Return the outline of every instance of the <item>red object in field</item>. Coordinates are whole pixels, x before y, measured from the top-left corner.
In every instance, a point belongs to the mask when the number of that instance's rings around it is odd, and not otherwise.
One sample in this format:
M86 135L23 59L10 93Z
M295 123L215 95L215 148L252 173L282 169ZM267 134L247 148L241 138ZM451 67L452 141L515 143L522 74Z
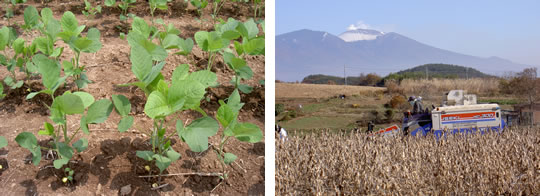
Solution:
M370 134L368 135L371 136L379 134L386 134L391 133L395 131L400 131L400 129L397 125L393 125L384 129L381 129L377 131Z

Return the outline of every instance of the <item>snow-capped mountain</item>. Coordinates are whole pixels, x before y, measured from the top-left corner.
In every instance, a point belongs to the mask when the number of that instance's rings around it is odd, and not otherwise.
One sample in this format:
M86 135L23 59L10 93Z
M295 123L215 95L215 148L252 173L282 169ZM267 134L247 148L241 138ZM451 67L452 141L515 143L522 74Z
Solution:
M368 29L357 29L355 30L350 30L343 33L338 36L340 38L347 42L352 42L366 40L373 40L382 35L384 35L384 32Z
M347 31L338 37L327 32L316 31L304 29L276 36L276 79L286 81L300 81L305 77L311 74L322 74L342 76L344 66L347 66L347 75L354 76L362 73L376 73L383 76L391 72L395 72L420 65L431 63L443 63L471 67L488 74L496 75L508 71L518 72L529 66L496 57L483 58L454 52L430 46L394 32L383 33L378 31L362 29Z

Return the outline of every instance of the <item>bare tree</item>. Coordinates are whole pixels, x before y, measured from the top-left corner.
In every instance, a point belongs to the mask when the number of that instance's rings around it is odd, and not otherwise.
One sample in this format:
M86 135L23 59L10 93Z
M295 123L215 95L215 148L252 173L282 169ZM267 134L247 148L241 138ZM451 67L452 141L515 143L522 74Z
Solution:
M538 95L540 94L538 86L540 82L537 77L537 68L526 68L521 72L516 75L518 75L516 85L513 86L515 93L519 96L525 98L529 107L531 114L530 120L531 126L534 125L534 114L533 107L535 102L538 101Z

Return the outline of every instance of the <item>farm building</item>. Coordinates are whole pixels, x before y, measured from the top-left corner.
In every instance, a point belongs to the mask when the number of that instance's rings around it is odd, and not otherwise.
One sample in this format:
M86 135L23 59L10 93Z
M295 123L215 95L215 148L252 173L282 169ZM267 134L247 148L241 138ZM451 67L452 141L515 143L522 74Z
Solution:
M530 125L531 119L532 116L534 125L539 125L540 123L540 104L534 104L532 107L532 111L531 113L531 108L529 104L517 104L519 105L514 105L514 109L519 115L519 124L522 125Z

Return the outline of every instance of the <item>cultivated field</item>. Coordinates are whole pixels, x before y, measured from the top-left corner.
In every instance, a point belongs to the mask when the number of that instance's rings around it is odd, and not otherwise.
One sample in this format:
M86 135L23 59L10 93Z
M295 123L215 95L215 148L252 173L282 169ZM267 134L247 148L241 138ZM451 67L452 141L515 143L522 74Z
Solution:
M499 195L503 194L520 195L540 195L540 128L507 130L501 134L495 133L462 137L449 136L446 140L437 141L429 134L426 138L400 137L368 137L364 134L328 134L326 130L319 134L310 134L299 137L291 136L287 142L276 141L276 194L281 195Z
M381 92L385 90L385 88L377 87L355 86L334 85L314 84L296 84L280 83L276 83L276 98L326 98L336 96L342 94L349 96L356 94L360 94L364 95L376 93Z

